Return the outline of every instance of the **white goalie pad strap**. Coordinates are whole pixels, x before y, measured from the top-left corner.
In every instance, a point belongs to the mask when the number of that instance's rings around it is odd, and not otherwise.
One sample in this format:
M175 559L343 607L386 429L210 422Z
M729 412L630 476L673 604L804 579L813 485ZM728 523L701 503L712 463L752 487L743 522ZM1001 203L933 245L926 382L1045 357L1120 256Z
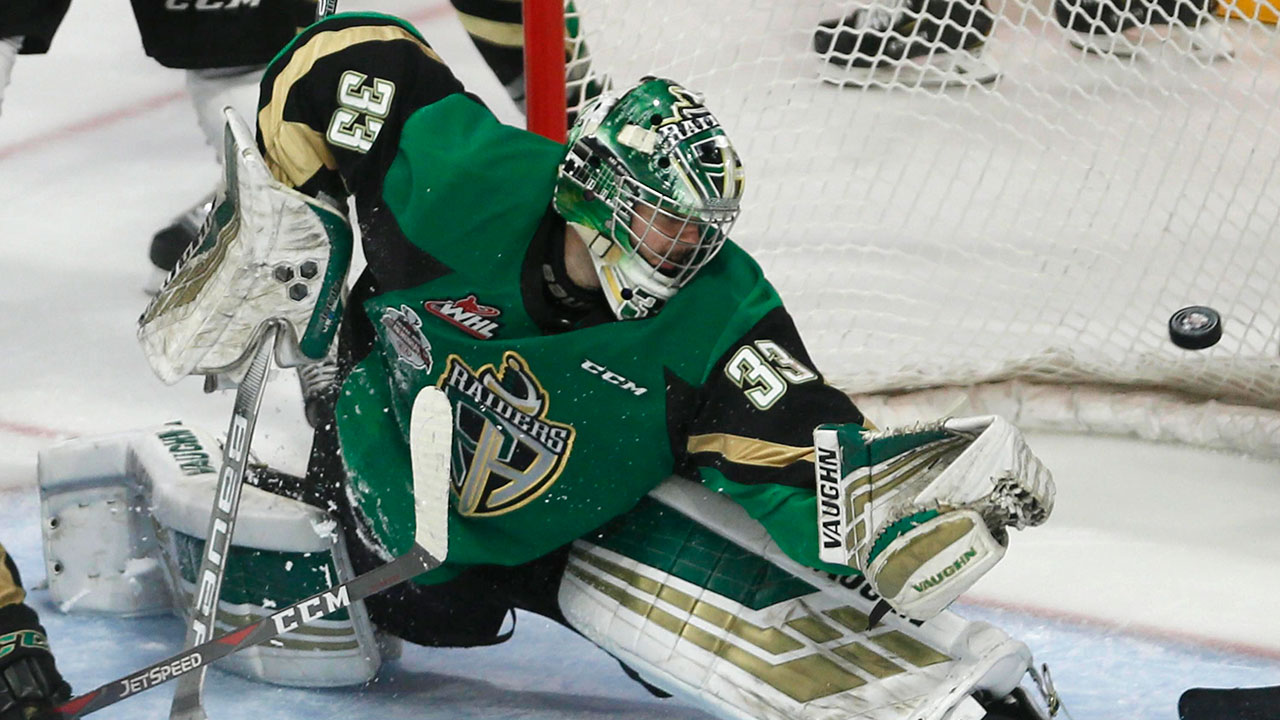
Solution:
M138 338L155 373L168 384L189 374L236 375L269 320L284 323L276 345L276 364L287 367L322 359L337 328L341 312L342 293L352 251L351 228L344 212L293 190L275 180L258 151L251 130L233 110L226 111L225 182L197 242L180 261L139 321Z
M1055 491L1050 473L1030 451L1019 431L1001 417L987 416L951 420L903 429L867 432L853 426L821 427L815 431L820 557L827 562L847 565L866 572L879 591L896 609L921 620L933 616L970 587L1005 555L1006 527L1022 528L1043 523L1052 509Z
M195 585L181 574L179 557L199 558L197 541L204 539L221 466L221 450L213 435L177 422L144 430L70 440L40 452L38 462L44 550L51 597L64 612L97 612L132 615L190 611ZM296 596L271 598L282 591L280 577L329 587L354 577L338 526L323 510L247 485L243 489L216 624L219 634L270 615L274 609L312 594L296 586L282 590ZM382 661L363 602L354 604L345 619L317 619L268 644L245 650L218 664L220 668L252 678L280 684L320 687L366 683L376 673ZM274 579L259 591L244 585L270 575Z
M575 543L559 595L560 607L573 628L640 673L646 681L701 705L718 717L736 720L968 720L982 715L971 695L981 689L1001 698L1017 687L1032 665L1028 648L994 627L945 612L922 624L892 613L871 629L868 618L880 599L860 575L841 579L800 565L786 557L762 528L731 500L685 480L670 480L651 494L685 523L695 522L699 530L678 526L660 528L663 543L615 543L610 536ZM767 574L769 591L754 593L739 588L758 588ZM654 560L653 547L665 546L666 557ZM671 548L676 536L684 543L678 551ZM760 572L762 562L775 568Z

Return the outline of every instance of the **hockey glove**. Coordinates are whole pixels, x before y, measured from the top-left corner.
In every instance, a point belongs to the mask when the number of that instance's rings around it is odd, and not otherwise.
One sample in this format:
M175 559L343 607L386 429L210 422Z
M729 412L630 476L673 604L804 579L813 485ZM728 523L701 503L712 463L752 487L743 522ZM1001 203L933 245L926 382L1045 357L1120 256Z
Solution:
M34 612L22 605L11 605L0 609L0 720L60 720L63 716L52 708L70 698L71 689L58 672L45 635L35 621ZM9 629L17 626L24 629Z
M900 613L924 621L940 612L1003 557L1008 539L1005 527L1021 528L1041 524L1052 510L1055 489L1050 474L1026 446L1018 430L1001 418L988 416L948 420L904 429L869 432L856 425L825 425L815 429L820 554L822 561L848 565L864 572L879 594Z

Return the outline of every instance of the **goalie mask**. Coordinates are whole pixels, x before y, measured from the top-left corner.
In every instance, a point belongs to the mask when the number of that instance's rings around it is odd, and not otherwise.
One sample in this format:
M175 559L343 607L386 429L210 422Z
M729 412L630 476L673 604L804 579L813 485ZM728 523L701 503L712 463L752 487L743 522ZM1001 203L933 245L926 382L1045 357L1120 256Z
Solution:
M738 215L744 175L740 160L718 121L704 105L701 96L667 80L648 77L621 93L603 95L583 112L568 133L569 152L561 165L554 193L554 208L585 241L605 295L618 319L635 319L652 315L718 253Z

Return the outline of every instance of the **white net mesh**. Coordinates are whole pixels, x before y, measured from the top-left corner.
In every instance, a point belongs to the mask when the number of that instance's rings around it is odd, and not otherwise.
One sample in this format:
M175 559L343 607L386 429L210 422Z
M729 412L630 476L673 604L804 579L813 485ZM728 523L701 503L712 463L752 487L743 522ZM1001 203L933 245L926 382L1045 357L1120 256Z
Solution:
M822 21L845 17L864 4L802 0L585 0L577 7L593 70L623 85L647 73L670 77L704 93L737 145L748 172L744 210L733 237L757 257L782 295L818 365L834 384L858 395L1009 380L1156 389L1280 410L1280 247L1277 161L1280 156L1280 49L1274 24L1182 10L1193 25L1151 26L1136 2L1116 15L1138 25L1124 33L1070 34L1059 24L1049 1L988 0L996 25L980 55L1002 73L995 83L924 87L911 72L926 63L945 68L958 55L934 43L929 55L909 65L882 58L871 88L840 87L820 79L838 69L813 50L813 34ZM1198 352L1174 347L1166 331L1170 314L1186 305L1209 305L1223 316L1224 337L1215 347ZM1080 52L1071 39L1138 53L1132 57ZM899 37L920 42L920 14ZM1101 17L1095 4L1074 11ZM1226 46L1232 57L1210 57Z

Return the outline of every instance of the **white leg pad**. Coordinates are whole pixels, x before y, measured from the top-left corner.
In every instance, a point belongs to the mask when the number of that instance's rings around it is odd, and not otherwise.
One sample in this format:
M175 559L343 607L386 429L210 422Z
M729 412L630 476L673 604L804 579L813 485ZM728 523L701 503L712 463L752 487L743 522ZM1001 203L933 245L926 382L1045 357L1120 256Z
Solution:
M558 599L571 625L657 686L698 703L718 717L734 720L973 720L984 713L972 694L982 689L1001 697L1019 685L1033 665L1029 648L988 623L966 621L948 610L923 623L892 614L868 630L868 617L880 599L862 576L841 579L801 566L785 557L762 528L733 502L694 483L672 479L650 495L659 502L643 504L633 514L636 531L612 530L598 539L576 542Z
M40 452L38 466L44 549L51 596L64 612L96 612L131 615L189 611L198 567L221 463L221 447L210 434L176 423L145 430L68 441ZM355 576L337 525L323 510L246 485L243 491L217 615L218 634L269 615L276 609ZM279 684L320 687L366 683L375 675L382 661L363 603L356 603L343 618L316 620L281 637L225 658L217 667L245 676Z

